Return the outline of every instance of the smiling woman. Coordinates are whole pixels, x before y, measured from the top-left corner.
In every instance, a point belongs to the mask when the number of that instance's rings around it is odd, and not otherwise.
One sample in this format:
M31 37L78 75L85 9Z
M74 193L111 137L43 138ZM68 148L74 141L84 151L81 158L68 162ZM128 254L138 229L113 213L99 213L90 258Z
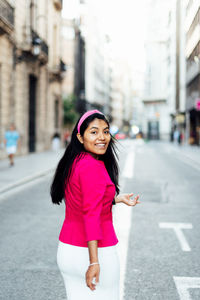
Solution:
M118 195L119 191L118 180L118 164L116 160L115 142L109 131L110 126L108 121L102 113L96 110L92 110L85 113L77 123L73 131L71 141L58 165L51 188L51 195L53 203L60 204L64 198L66 204L65 219L60 233L57 257L57 263L63 277L66 289L68 300L75 300L80 299L84 300L94 299L98 300L102 299L119 300L119 262L116 247L118 240L115 233L112 220L112 210L113 198L115 203L123 202L128 205L133 206L137 204L138 196L133 200L129 199L133 194Z

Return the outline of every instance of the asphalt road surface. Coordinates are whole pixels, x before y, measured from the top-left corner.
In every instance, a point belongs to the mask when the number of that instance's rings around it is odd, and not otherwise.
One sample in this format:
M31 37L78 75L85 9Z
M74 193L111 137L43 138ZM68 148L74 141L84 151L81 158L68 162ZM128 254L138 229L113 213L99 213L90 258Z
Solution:
M141 146L135 148L135 156L134 175L132 179L126 181L125 190L130 191L132 190L141 195L141 204L140 208L132 210L131 223L131 229L129 234L128 251L126 266L125 287L125 300L179 300L200 299L200 198L200 165L193 163L181 154L181 152L168 146L167 144L152 143Z
M199 218L200 206L200 165L189 160L177 149L175 149L166 143L145 143L126 140L120 147L120 161L121 175L120 179L122 192L133 192L140 195L141 203L136 207L130 209L126 215L121 214L121 219L116 217L117 224L121 246L121 257L125 258L123 264L125 265L122 277L124 292L123 300L180 300L195 300L200 299L200 226ZM0 247L0 300L66 300L64 285L56 264L56 256L58 236L64 217L64 205L55 206L50 203L49 188L51 173L49 176L28 184L9 193L0 200L0 226L1 230ZM119 205L115 214L119 215L122 211Z

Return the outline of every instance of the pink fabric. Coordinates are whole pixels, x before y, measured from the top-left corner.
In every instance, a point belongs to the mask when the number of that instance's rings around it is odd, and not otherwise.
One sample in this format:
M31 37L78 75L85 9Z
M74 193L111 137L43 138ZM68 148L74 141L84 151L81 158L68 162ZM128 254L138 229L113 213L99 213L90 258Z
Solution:
M80 119L77 126L78 133L80 133L80 128L82 124L85 120L87 118L91 115L97 113L102 114L100 111L96 110L91 110L89 111L84 114L83 115Z
M115 233L112 220L112 201L115 195L115 187L108 174L104 164L102 161L97 160L88 153L87 153L82 156L80 160L74 162L70 179L65 192L66 204L65 219L60 234L59 239L61 242L77 246L87 247L87 241L94 240L98 240L98 247L104 247L116 245L118 241Z

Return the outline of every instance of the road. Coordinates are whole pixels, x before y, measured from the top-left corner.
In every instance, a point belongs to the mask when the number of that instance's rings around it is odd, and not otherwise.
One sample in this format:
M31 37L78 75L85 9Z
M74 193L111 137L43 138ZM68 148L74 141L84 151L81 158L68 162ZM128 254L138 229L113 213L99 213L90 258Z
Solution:
M131 208L120 205L114 209L114 218L119 240L119 249L122 266L122 288L124 287L124 300L179 300L200 299L200 241L199 237L200 227L199 217L200 199L200 164L196 163L184 156L180 150L165 143L145 143L126 140L120 147L120 165L121 173L120 180L122 192L133 192L140 195L141 202L138 206ZM49 187L52 174L15 189L0 199L0 216L1 232L0 253L1 261L0 280L1 284L0 293L0 300L65 300L65 295L64 285L56 264L56 255L58 234L64 217L64 206L55 206L51 204L49 194Z
M199 217L200 205L200 165L193 164L176 149L176 151L166 144L152 143L138 147L134 150L136 154L133 178L126 181L125 190L134 192L141 195L141 206L132 210L131 223L131 228L129 236L128 250L125 281L125 300L154 300L179 300L200 299L200 241L199 237L200 227ZM183 235L177 235L177 228L180 223L184 223L179 230ZM177 290L174 277L177 277L178 286ZM190 249L184 248L186 242ZM195 282L198 288L192 288ZM183 284L183 277L187 278ZM182 289L179 293L178 289Z

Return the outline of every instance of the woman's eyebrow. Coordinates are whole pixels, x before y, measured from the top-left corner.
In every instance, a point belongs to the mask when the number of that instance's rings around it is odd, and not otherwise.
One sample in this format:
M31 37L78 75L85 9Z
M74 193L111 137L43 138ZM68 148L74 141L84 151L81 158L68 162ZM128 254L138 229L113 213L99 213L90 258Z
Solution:
M100 128L94 126L90 128L90 130L94 129L98 129ZM107 127L102 130L104 130L109 129L108 125Z
M98 129L100 128L94 126L90 128L90 130L94 129Z

